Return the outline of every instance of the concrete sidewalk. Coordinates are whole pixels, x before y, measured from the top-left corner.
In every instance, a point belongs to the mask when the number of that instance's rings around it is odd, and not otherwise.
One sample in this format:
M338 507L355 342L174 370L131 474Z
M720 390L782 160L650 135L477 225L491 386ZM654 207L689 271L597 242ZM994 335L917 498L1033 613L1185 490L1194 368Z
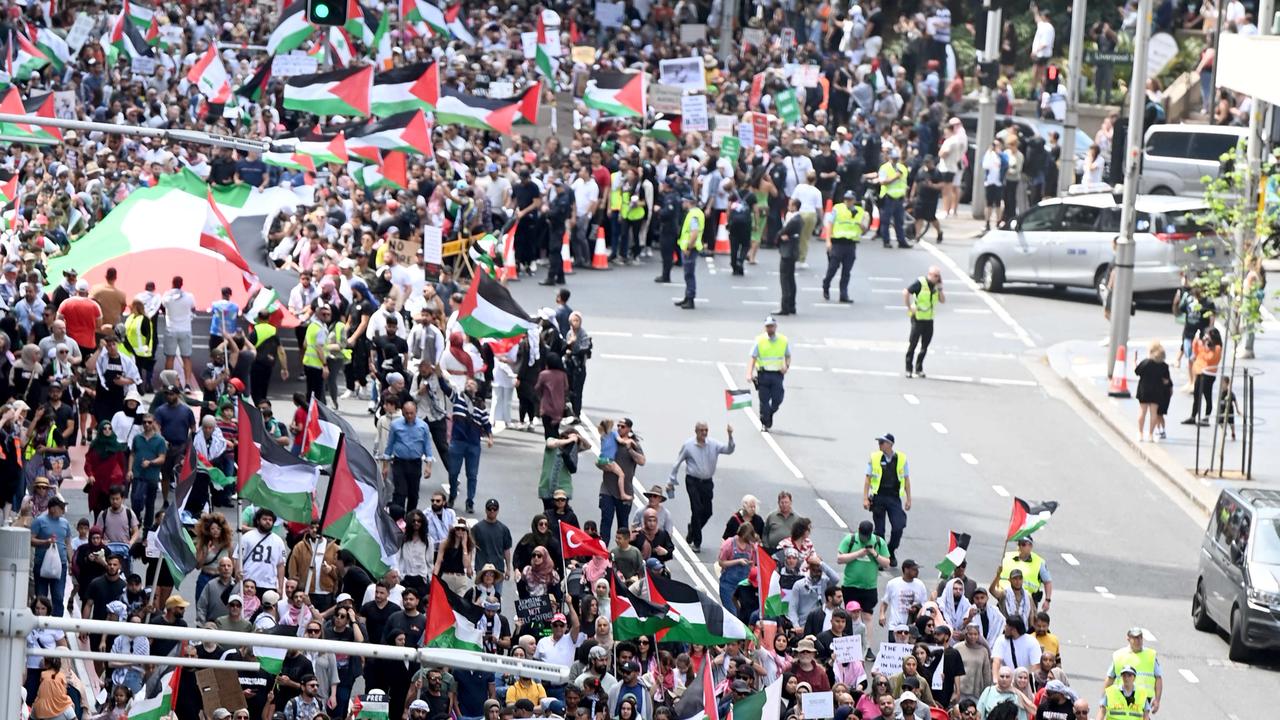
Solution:
M1068 341L1047 349L1048 364L1101 419L1155 469L1179 487L1193 503L1208 511L1216 500L1220 485L1246 483L1280 488L1280 372L1280 323L1270 319L1254 342L1257 359L1237 361L1236 378L1242 377L1246 367L1251 374L1258 373L1254 388L1254 427L1251 480L1245 481L1241 472L1241 442L1227 440L1223 476L1218 477L1216 455L1212 473L1207 470L1214 428L1179 424L1190 414L1191 395L1181 391L1186 382L1185 360L1182 369L1171 366L1178 348L1178 337L1134 338L1128 347L1128 389L1136 394L1137 378L1132 372L1152 339L1159 339L1169 353L1170 369L1176 390L1166 420L1168 438L1151 443L1139 440L1137 425L1138 404L1135 398L1110 398L1105 359L1107 349L1094 340ZM1245 432L1241 379L1233 384L1237 397L1236 429L1238 438ZM1198 429L1201 476L1195 475Z

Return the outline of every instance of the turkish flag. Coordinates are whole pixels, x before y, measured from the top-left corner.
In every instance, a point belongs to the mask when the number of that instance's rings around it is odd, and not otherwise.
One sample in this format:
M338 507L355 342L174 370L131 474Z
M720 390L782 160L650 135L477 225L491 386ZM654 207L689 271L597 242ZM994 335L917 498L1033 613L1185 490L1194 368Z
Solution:
M597 556L610 559L610 553L606 547L600 540L589 535L584 531L561 520L559 524L562 554L565 559L582 556Z

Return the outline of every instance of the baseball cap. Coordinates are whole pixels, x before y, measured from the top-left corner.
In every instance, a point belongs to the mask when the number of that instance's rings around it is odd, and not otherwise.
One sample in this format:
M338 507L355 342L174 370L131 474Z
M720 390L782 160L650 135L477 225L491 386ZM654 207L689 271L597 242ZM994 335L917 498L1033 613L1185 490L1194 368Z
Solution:
M592 647L589 653L589 658L603 658L608 657L609 651L601 645L597 645Z
M279 603L280 597L278 592L274 590L268 590L261 596L261 604L273 606Z
M1125 665L1121 670L1121 674L1131 674L1136 676L1136 669L1131 665Z
M891 433L886 433L882 435L877 437L876 440L878 443L882 442L886 442L892 444L896 443L895 436Z
M751 692L751 688L744 680L734 680L731 685L731 692L738 693L747 694Z
M857 195L853 190L847 190L843 195L843 199L847 200L852 199L856 199Z
M494 510L499 509L500 505L498 499L491 498L486 501L485 505L485 509L488 510L492 509Z
M553 624L558 623L567 624L566 616L562 613L557 613L552 616L551 623Z
M629 660L623 663L621 668L623 673L640 672L640 668L639 664L634 661Z
M568 499L568 495L566 491L562 489L556 489L553 494L553 499Z
M408 708L411 710L430 710L429 706L427 702L421 699L415 699Z
M87 291L89 290L89 283L84 279L79 279L75 285L75 289L80 292Z
M351 601L353 600L352 596L348 593L343 592L338 595L335 600L335 604L339 604L345 601Z
M895 625L890 626L889 630L892 632L910 632L909 626L905 624L900 623Z
M563 717L566 711L566 707L561 700L552 698L545 708L545 711L550 714Z
M224 708L219 708L214 711L212 716L214 720L225 720L232 717L232 713L228 710Z
M1017 578L1023 578L1023 573L1021 569L1015 568L1010 571L1009 576L1010 579Z
M1127 631L1127 637L1142 637L1144 634L1143 628L1138 626L1134 626Z
M912 692L906 689L899 698L899 702L907 702L905 701L919 702L919 698Z
M234 603L238 603L243 605L243 600L240 594L233 594L228 597L227 601L227 605Z
M1033 536L1028 535L1019 539L1016 543L1020 545L1024 543L1029 544L1034 544L1034 540Z
M185 608L189 606L189 603L180 595L174 594L169 596L165 603L165 608Z

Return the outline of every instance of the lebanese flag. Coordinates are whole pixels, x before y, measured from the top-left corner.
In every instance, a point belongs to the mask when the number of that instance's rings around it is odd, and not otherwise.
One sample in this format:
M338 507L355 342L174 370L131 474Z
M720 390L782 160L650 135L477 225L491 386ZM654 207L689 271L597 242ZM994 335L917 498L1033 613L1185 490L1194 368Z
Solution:
M559 523L561 545L564 559L583 556L598 556L606 559L611 557L610 552L599 539L591 536L579 528L563 521Z
M213 43L190 70L186 79L197 86L202 94L213 104L224 104L230 99L232 91L229 81L229 77L218 53L216 43Z
M211 190L206 193L207 201L207 209L205 223L200 235L200 247L216 252L244 272L253 273L238 249L230 227L214 199Z
M370 116L370 97L374 73L373 66L364 66L326 72L293 76L286 81L284 92L284 107L317 115Z

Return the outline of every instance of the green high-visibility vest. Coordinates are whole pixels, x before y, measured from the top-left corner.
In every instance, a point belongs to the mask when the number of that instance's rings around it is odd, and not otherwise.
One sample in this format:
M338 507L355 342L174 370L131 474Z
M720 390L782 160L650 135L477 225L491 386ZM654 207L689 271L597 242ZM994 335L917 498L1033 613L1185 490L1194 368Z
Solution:
M775 333L774 339L770 339L767 333L763 333L756 338L756 366L759 370L766 371L779 372L784 368L788 342L786 337L780 333Z
M275 326L266 322L255 323L253 327L255 338L254 344L255 348L261 348L263 344L277 334L277 330Z
M1135 686L1150 697L1154 697L1155 687L1156 651L1146 647L1139 653L1134 653L1130 648L1126 647L1116 651L1113 655L1113 668L1117 686L1120 682L1121 670L1126 666L1131 666L1136 670Z
M678 245L681 251L687 252L691 242L694 249L698 252L702 252L703 248L702 238L705 225L705 214L700 208L694 207L687 212L678 241ZM693 230L695 223L697 230Z
M882 461L885 454L878 450L871 454L870 459L871 476L870 483L870 495L876 495L882 479ZM906 462L905 455L901 452L895 452L895 458L896 472L899 482L901 498L905 499L906 495L905 489L906 485L905 470Z
M907 168L901 163L886 162L881 166L879 171L882 175L891 170L897 172L897 178L887 184L882 184L880 188L880 197L886 196L896 199L900 199L906 196L907 190Z
M853 209L842 203L835 207L831 235L832 239L850 240L855 242L860 241L862 234L862 223L865 212L862 207L855 205Z
M150 338L145 337L142 330L143 323L146 318L141 314L130 314L125 321L125 335L127 342L121 349L127 353L139 358L149 358L153 356L154 350L153 343L154 337Z
M1128 720L1141 720L1144 715L1144 711L1149 695L1135 685L1132 703L1125 698L1118 680L1116 684L1107 688L1105 694L1107 715L1107 719Z
M610 179L609 211L620 211L624 203L624 198L622 188L622 172L613 172Z
M314 321L309 324L305 335L303 361L304 366L316 368L323 368L325 364L324 358L321 351L317 349L317 345L323 345L321 338L327 331L319 321Z
M930 287L926 277L921 276L919 280L921 287L920 291L915 295L916 304L916 308L914 316L915 320L933 320L936 306L937 290Z

